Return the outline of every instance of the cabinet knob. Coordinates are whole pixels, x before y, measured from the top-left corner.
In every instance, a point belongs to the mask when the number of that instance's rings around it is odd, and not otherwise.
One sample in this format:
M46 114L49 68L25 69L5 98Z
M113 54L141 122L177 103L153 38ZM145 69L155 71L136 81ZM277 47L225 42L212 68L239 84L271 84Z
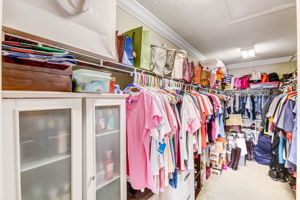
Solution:
M95 176L91 176L90 179L91 181L95 180L96 177Z

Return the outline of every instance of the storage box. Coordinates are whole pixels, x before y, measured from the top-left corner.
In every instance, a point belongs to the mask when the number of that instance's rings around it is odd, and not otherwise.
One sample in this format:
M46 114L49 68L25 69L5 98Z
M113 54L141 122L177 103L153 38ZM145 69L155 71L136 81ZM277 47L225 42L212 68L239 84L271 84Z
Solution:
M102 72L89 70L84 69L81 69L73 71L72 81L73 79L73 91L78 92L88 92L103 93L107 93L109 92L110 82L111 78L109 73Z
M271 88L276 88L278 87L280 82L278 81L274 81L276 82L272 82L256 83L250 83L250 89L256 89Z
M72 67L66 65L45 63L36 61L32 61L19 59L14 59L3 56L3 61L2 76L3 82L2 84L3 90L33 91L49 91L72 92L72 82L71 78L72 72Z

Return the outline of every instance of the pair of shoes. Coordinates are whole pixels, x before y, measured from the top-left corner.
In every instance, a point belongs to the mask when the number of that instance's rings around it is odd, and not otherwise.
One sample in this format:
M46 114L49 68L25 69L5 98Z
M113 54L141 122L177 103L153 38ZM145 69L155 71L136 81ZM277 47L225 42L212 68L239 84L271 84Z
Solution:
M277 171L270 169L268 173L268 174L271 178L272 180L277 181L279 180L279 173Z

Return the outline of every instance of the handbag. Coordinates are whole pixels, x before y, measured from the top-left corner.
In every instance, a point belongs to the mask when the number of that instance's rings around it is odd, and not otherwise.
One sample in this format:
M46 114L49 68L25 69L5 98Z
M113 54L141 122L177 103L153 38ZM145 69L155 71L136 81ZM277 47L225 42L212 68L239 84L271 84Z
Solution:
M277 73L270 73L269 76L269 80L270 82L279 81L279 78Z
M260 72L252 72L251 77L250 79L251 83L257 83L261 82L262 77Z
M261 81L262 83L269 82L269 75L265 73L263 74L262 75L262 80Z
M125 45L125 36L123 35L118 35L118 32L116 32L116 56L117 62L122 63L122 61Z
M241 80L241 89L247 89L249 86L249 76L243 76Z
M132 37L133 41L133 49L135 53L134 62L135 66L146 70L150 70L151 57L150 38L150 31L146 30L148 31L143 30L143 26L136 28L126 32L121 35L125 35L128 37Z
M205 86L209 86L209 80L211 75L210 71L206 70L202 70L201 74L200 75L200 84Z
M197 84L200 84L201 82L201 76L202 66L194 66L193 71L193 82Z
M171 76L174 66L177 50L175 49L167 49L167 53L165 66L163 72L164 75L167 76Z
M162 46L152 45L151 46L151 57L152 63L151 65L152 67L151 71L158 75L163 75L164 73L164 69L166 64L167 56L167 49L165 48L165 44L162 44Z
M125 41L124 50L122 58L122 63L127 65L134 66L135 62L134 64L133 48L133 42L131 37L129 37L125 36Z
M241 89L241 87L242 79L240 78L235 78L234 83L234 88Z
M179 50L176 55L174 63L174 65L171 77L177 79L182 79L183 73L183 66L184 60L187 56L187 53L185 51L181 50Z
M183 80L188 81L186 82L190 82L192 81L193 73L192 69L193 69L194 64L192 61L191 64L188 60L188 58L185 58L183 65Z

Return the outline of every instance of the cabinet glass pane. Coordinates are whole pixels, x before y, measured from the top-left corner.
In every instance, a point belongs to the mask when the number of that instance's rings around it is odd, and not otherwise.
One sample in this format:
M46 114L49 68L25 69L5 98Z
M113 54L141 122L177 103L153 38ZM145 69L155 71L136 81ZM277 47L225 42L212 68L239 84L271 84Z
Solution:
M45 199L45 200L60 199L70 199L71 169L71 109L58 109L56 110L26 111L19 112L20 165L21 169L21 186L22 200Z
M71 161L70 157L65 159L37 168L33 170L29 170L21 173L21 180L22 200L71 200L71 189L70 185L71 175Z
M119 106L110 106L108 107L96 107L96 120L98 116L105 117L105 125L106 129L101 133L97 134L97 126L100 126L96 124L96 133L95 137L96 149L96 190L106 187L116 180L120 178L120 133L119 126L120 128Z
M104 187L101 188L96 191L96 200L116 200L120 199L120 179L118 179L109 184Z
M100 134L107 133L113 131L119 130L120 128L120 118L119 106L108 106L104 107L96 107L95 118L95 126L96 134Z

